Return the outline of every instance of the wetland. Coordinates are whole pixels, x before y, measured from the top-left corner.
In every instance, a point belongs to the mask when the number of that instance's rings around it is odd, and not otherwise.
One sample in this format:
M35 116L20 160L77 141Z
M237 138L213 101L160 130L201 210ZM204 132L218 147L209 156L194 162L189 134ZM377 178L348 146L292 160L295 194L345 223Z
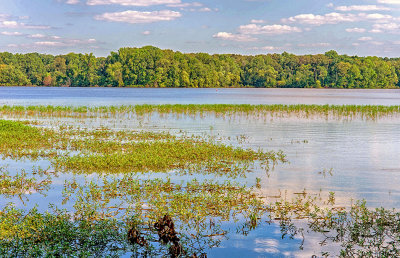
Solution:
M17 105L21 102L8 99L0 108L0 196L0 255L20 257L64 256L133 257L216 257L229 256L274 257L397 256L400 252L400 214L397 208L400 203L399 178L400 106L396 105L325 103L318 104L298 103L272 104L255 103L231 104L202 103L194 104L176 104L88 105L53 105L52 101L44 104Z

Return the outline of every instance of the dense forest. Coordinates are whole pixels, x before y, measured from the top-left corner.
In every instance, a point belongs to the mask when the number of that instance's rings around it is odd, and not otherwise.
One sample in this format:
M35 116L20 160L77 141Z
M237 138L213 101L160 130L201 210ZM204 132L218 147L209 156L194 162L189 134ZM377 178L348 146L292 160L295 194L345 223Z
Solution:
M139 48L122 48L106 57L96 57L92 54L77 54L73 53L56 56L36 53L20 54L14 54L6 52L0 53L0 85L7 86L27 85L46 86L84 87L97 86L131 87L246 87L269 88L273 87L288 88L318 88L322 87L333 88L389 88L400 87L400 59L339 55L334 51L330 51L323 54L297 56L289 53L248 56L229 54L219 54L211 55L204 53L185 54L168 50L163 50L150 46Z

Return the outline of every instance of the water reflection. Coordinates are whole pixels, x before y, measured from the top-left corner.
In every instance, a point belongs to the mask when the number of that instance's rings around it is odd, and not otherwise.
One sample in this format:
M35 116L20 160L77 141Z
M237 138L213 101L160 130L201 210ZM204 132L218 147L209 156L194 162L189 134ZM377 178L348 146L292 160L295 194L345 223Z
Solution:
M147 89L105 88L59 88L37 87L1 87L0 92L0 105L72 105L77 106L88 105L92 106L150 104L245 104L323 104L346 105L398 105L400 102L400 90L396 89L386 89L382 90L376 89L300 89L201 89L161 89L151 88Z

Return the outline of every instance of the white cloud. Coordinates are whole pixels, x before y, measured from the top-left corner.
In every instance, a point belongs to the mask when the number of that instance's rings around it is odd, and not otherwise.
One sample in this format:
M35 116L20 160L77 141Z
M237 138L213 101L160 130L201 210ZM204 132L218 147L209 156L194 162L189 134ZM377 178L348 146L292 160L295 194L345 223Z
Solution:
M385 31L391 31L398 30L400 29L400 25L396 23L385 23L381 24L374 24L373 26L373 30L376 31L382 32Z
M395 19L393 16L384 14L376 13L369 13L371 14L364 13L354 14L350 13L344 14L346 13L338 13L334 12L323 15L307 14L302 14L284 19L281 21L288 23L295 23L315 25L318 26L326 24L336 24L344 22L351 22L368 21L383 22L387 22Z
M364 28L360 28L354 27L356 28L348 28L347 27L346 32L353 33L363 33L367 30Z
M186 8L189 7L202 7L203 5L203 4L198 2L186 3L182 3L179 1L177 1L178 3L167 4L168 7Z
M271 51L282 51L284 49L290 48L291 44L286 44L283 46L278 46L280 47L272 46L255 47L250 48L248 49L254 50Z
M47 48L60 48L71 47L84 46L88 46L91 48L97 48L96 44L98 43L96 39L67 39L59 38L59 40L44 40L26 44L9 44L8 47L16 48L21 49L21 48L28 49L37 49L38 47ZM46 36L46 38L50 38L52 37Z
M23 34L19 32L12 32L5 31L1 32L2 35L9 36L22 36Z
M257 39L252 37L248 35L239 34L235 34L226 32L219 32L216 34L212 36L215 38L219 38L219 39L235 41L242 42L256 41Z
M346 12L347 11L361 11L365 12L372 11L390 11L391 9L391 8L383 6L371 5L351 5L349 6L338 6L334 8L335 10L340 11Z
M266 23L266 21L265 20L257 19L253 19L252 18L251 23L257 24Z
M371 41L372 39L372 37L361 37L357 40L362 41Z
M338 13L332 12L334 13L329 13L324 15L304 14L302 14L287 18L288 19L283 19L283 22L290 22L295 23L316 25L331 24L336 24L342 22L353 22L357 20L357 16L353 14L344 14Z
M38 25L29 25L24 23L16 22L18 21L3 20L5 21L0 21L0 27L4 28L8 28L17 29L17 28L24 29L48 29L52 28L50 26Z
M265 46L260 48L261 50L265 50L272 51L280 49L279 47L269 46Z
M147 30L148 31L143 31L142 34L145 35L150 35L151 33L151 32Z
M378 0L378 3L385 4L389 4L400 5L400 0Z
M80 0L67 0L66 3L69 4L79 4L80 2Z
M202 7L204 8L201 8L197 11L204 12L211 12L212 10L211 9L207 7Z
M358 15L360 18L360 20L377 20L377 22L381 22L384 23L390 20L396 19L393 16L389 15L388 15L377 13L369 14L361 13Z
M373 33L383 33L383 31L381 30L376 29L372 29L368 32Z
M301 47L308 48L313 47L311 48L318 47L328 47L332 45L330 43L322 42L323 43L319 43L303 44L299 44L296 46Z
M134 24L141 23L150 23L164 21L169 21L174 20L182 16L181 13L173 11L167 10L148 12L133 11L129 10L129 11L109 13L105 13L100 15L95 16L95 19L108 21L115 22L122 22Z
M33 35L29 35L28 37L33 38L44 38L47 36L43 34L31 34Z
M145 6L160 5L181 4L181 0L88 0L86 5L112 5L133 6Z
M289 33L300 32L303 31L299 28L286 25L277 25L279 24L271 25L267 25L263 26L255 24L249 24L247 25L243 25L239 27L239 31L243 34L284 34Z
M374 24L372 29L368 32L373 33L385 33L383 32L397 33L400 29L400 24L391 22L392 23L380 23Z
M48 41L39 41L41 42L36 42L33 44L40 46L55 47L67 46L62 42Z

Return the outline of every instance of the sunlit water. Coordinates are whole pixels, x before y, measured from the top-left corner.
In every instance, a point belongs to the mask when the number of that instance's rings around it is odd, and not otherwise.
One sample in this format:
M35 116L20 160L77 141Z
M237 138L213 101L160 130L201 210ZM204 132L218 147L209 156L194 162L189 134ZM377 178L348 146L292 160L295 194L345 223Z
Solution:
M279 165L272 171L257 170L239 179L241 184L254 185L257 177L262 179L260 192L269 200L273 201L276 196L292 198L298 193L303 191L312 194L335 192L336 204L348 207L356 200L365 199L370 207L398 208L400 204L400 121L399 117L374 120L353 120L339 119L284 117L286 118L224 117L208 116L201 118L166 116L159 117L155 115L139 120L110 119L106 120L84 120L79 122L89 127L101 125L117 129L138 129L178 132L182 130L189 134L212 135L223 142L255 149L261 148L265 150L282 150L287 156L289 163ZM149 89L64 89L42 88L0 88L0 104L17 105L90 105L94 106L149 103L153 104L174 103L235 103L258 104L361 104L400 105L400 91L396 90L391 91L294 90L216 89L203 90ZM263 223L247 236L236 234L236 224L232 222L225 225L230 230L229 239L222 242L220 247L208 251L209 257L244 257L299 256L308 257L321 254L318 237L311 234L307 236L303 250L299 250L301 239L282 239L278 225ZM72 176L67 174L56 179L47 197L37 194L29 195L29 202L23 203L17 198L10 199L0 198L0 206L12 201L20 207L31 208L37 204L44 210L49 203L60 204L64 181ZM8 164L11 171L23 168L29 169L33 165L7 160L0 161L0 165ZM47 167L47 160L34 164ZM245 136L243 141L237 142L241 136ZM176 176L171 176L175 181L180 179ZM56 121L48 120L49 126ZM149 175L150 178L161 175Z

